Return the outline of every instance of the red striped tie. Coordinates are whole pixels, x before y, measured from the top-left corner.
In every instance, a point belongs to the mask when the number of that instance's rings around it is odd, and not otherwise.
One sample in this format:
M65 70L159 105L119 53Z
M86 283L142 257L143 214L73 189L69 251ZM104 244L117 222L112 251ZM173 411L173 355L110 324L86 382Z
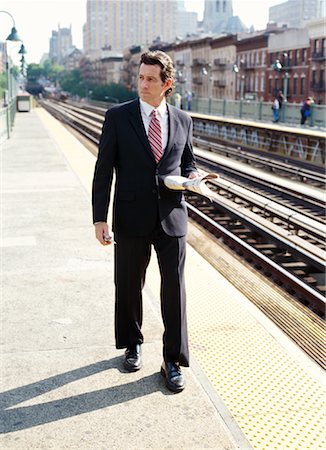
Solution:
M149 126L148 135L148 139L154 155L155 159L157 163L159 162L163 154L162 143L162 134L161 125L158 117L157 116L157 111L158 110L154 109L151 114L152 117Z

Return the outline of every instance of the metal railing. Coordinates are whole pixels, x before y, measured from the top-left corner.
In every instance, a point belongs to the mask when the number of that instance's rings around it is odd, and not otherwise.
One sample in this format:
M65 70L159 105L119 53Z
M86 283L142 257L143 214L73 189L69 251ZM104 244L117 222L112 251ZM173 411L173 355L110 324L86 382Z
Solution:
M195 97L191 100L191 111L196 112L226 117L230 117L268 122L273 122L273 113L271 107L271 102L263 102L244 100L240 101ZM280 118L279 123L301 127L300 123L301 115L300 111L302 104L287 103L283 103L280 113ZM311 107L311 115L307 120L305 126L317 127L321 129L326 129L326 106L313 104Z
M6 106L0 107L0 144L1 144L6 140L10 138L12 129L14 124L15 117L16 111L16 98L13 98L10 103Z

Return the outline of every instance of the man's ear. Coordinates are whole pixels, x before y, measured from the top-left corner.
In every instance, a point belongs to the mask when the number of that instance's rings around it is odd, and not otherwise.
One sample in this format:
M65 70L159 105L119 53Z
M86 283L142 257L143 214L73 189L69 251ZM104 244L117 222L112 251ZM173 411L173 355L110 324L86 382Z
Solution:
M168 81L167 79L164 86L166 91L167 90L170 89L172 87L173 83L172 79L168 79Z

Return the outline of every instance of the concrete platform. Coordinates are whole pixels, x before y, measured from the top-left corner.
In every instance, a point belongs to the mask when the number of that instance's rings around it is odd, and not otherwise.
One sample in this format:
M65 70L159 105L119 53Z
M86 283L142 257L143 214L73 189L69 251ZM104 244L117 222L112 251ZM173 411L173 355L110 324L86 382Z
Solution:
M153 302L158 302L147 289L144 296L144 332L146 339L143 349L144 368L135 374L125 373L122 367L122 352L115 350L113 328L113 248L103 248L96 242L91 221L90 185L95 159L65 128L41 109L35 109L28 113L17 114L11 139L4 144L2 149L2 191L3 209L1 250L2 254L1 347L1 449L93 449L224 449L251 448L222 402L217 396L213 402L202 385L209 382L194 360L194 369L184 369L188 386L182 394L174 395L167 391L160 373L162 324Z
M95 159L63 126L43 109L37 108L28 113L17 114L12 138L2 148L2 197L3 203L2 236L1 371L0 449L54 449L126 450L201 449L317 450L326 448L325 432L324 372L261 312L249 299L253 291L276 302L285 294L282 290L249 269L216 242L219 272L188 245L186 271L191 367L184 370L188 386L182 394L174 395L167 391L160 375L162 327L159 302L159 278L155 251L148 270L144 292L144 322L143 369L133 374L123 372L121 351L115 350L113 328L113 248L97 245L91 221L90 192ZM199 230L190 229L189 242L200 239ZM200 240L203 249L210 243Z

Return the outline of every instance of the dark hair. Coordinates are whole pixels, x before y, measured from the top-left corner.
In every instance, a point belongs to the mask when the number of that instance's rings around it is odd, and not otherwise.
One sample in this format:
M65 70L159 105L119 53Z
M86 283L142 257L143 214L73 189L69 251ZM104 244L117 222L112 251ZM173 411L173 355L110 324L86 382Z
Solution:
M155 51L150 51L142 54L141 57L139 67L141 64L150 65L159 65L161 69L160 74L161 79L163 83L170 79L174 82L175 76L175 71L172 60L169 55L162 51L157 50ZM166 98L172 91L172 87L165 92Z

